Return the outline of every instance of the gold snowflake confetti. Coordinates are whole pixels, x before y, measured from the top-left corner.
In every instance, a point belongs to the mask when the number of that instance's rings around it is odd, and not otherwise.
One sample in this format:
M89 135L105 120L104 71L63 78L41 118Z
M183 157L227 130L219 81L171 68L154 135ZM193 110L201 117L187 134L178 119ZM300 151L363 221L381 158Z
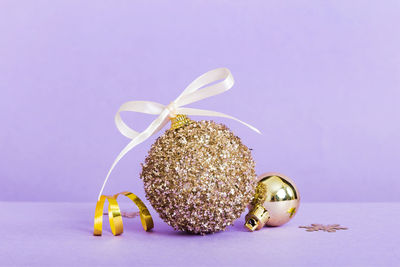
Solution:
M328 225L318 224L311 224L311 226L299 226L299 228L305 228L307 232L321 231L328 232L335 232L338 230L348 230L348 228L346 227L340 226L340 224L332 224Z

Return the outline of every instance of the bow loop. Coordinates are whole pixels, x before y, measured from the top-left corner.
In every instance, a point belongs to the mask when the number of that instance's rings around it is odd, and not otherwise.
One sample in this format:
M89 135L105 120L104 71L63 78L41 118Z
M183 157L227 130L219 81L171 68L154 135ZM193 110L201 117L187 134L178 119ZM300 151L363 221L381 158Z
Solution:
M147 101L130 101L121 105L121 106L115 116L115 122L116 126L120 132L120 133L129 138L133 139L140 133L132 129L123 121L120 115L120 112L125 111L138 112L148 114L157 115L161 113L164 109L164 105L155 102Z
M190 83L180 95L176 99L166 106L155 102L147 101L132 101L124 103L119 109L115 117L115 123L119 131L125 136L131 139L127 146L121 151L113 163L103 183L98 199L100 200L105 186L113 169L122 157L133 148L147 139L154 134L159 131L168 123L169 119L174 117L179 114L188 115L214 116L227 118L235 120L243 124L256 132L260 133L258 129L234 117L218 112L213 111L189 108L184 108L183 106L220 94L230 89L234 83L233 77L230 71L226 68L219 68L210 71L200 76ZM139 132L132 129L123 121L120 115L121 111L126 111L143 113L155 115L159 115L143 132Z
M179 106L184 106L191 103L199 101L212 96L220 94L228 90L233 86L234 82L233 76L227 68L217 68L219 69L212 70L202 75L193 81L175 101Z

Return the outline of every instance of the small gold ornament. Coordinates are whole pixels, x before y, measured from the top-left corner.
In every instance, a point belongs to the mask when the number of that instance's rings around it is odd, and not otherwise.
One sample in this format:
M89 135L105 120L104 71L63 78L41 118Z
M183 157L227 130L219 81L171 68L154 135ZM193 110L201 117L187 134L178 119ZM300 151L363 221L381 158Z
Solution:
M295 184L290 178L278 173L266 173L259 176L259 181L256 188L256 192L252 201L249 206L249 212L246 216L246 221L245 225L250 231L259 230L265 225L270 226L279 226L284 224L290 220L296 213L298 209L300 200L300 196Z
M234 222L244 211L246 207L253 197L256 184L255 164L250 151L226 126L209 121L191 121L185 116L177 116L171 120L171 128L158 138L151 148L143 166L141 177L144 182L146 197L164 221L177 230L198 234L212 233L223 230Z

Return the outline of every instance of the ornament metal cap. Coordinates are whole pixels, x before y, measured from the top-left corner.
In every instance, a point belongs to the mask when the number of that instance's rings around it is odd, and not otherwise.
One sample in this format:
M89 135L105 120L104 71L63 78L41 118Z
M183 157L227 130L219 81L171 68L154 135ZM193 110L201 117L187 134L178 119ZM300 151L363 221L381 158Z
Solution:
M192 121L185 115L179 114L174 117L171 118L171 129L177 129L186 125L190 124Z
M257 205L246 215L245 220L246 220L245 227L246 227L251 231L259 230L260 229L266 224L270 217L269 213L264 207L260 205Z

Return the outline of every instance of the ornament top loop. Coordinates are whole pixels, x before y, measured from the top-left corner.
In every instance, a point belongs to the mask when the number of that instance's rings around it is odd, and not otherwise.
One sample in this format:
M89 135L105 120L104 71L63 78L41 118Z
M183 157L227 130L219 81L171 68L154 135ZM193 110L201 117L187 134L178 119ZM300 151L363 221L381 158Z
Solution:
M169 129L177 129L189 124L192 122L189 118L185 115L178 114L176 117L172 118L171 119L171 128Z
M230 89L234 83L233 77L230 71L226 68L218 68L203 74L190 83L178 97L167 106L155 102L147 101L132 101L124 103L120 108L115 116L115 124L119 131L125 136L131 139L127 146L121 151L113 163L104 181L98 197L99 201L104 189L104 188L113 169L122 157L133 148L138 145L163 128L168 122L172 118L179 114L186 115L212 116L228 118L235 120L245 125L254 131L260 133L258 129L236 118L226 114L214 111L190 108L184 108L183 106L202 100L206 98L220 94ZM127 111L158 115L158 117L142 132L137 132L124 123L120 115L121 111Z

